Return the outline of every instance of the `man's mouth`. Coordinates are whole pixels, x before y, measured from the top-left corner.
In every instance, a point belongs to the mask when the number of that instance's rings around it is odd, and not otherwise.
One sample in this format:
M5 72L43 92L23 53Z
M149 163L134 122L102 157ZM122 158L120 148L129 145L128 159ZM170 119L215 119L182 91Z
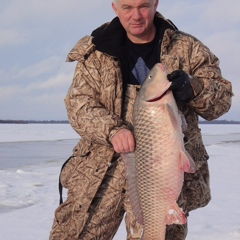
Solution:
M143 23L132 23L131 25L134 27L139 27L143 26Z

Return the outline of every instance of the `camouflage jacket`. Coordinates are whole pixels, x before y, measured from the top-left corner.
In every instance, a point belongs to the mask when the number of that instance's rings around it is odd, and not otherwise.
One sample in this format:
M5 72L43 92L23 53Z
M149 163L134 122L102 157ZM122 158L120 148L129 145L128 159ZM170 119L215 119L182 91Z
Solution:
M74 130L81 136L81 140L73 150L73 155L76 156L74 163L69 162L64 168L61 175L62 184L74 195L74 171L78 168L79 174L83 172L85 177L82 183L82 189L89 189L83 193L78 193L78 201L81 202L82 209L86 212L106 172L114 154L113 148L111 144L111 138L120 128L127 128L122 119L123 99L123 82L120 61L106 49L111 47L104 37L110 38L113 27L112 22L102 26L101 31L109 31L107 36L100 34L97 29L96 36L102 40L102 45L105 44L106 52L100 51L98 46L94 44L94 36L86 36L81 39L71 51L68 56L67 61L77 61L77 64L72 84L65 99L69 120ZM210 201L209 177L208 166L207 162L208 156L204 147L200 130L198 124L198 120L199 116L207 120L212 120L219 117L228 111L231 105L232 90L231 83L223 78L220 71L218 58L201 42L192 36L178 30L170 27L165 30L160 49L160 61L166 66L168 73L181 68L193 77L191 81L196 97L188 104L184 105L179 104L178 106L185 116L188 126L185 132L185 147L196 162L199 171L194 174L185 174L185 180L183 191L187 196L179 200L180 205L187 211L189 211L206 205ZM170 22L165 19L158 13L155 17L161 20L172 26ZM85 156L89 156L87 162L84 166L81 159Z

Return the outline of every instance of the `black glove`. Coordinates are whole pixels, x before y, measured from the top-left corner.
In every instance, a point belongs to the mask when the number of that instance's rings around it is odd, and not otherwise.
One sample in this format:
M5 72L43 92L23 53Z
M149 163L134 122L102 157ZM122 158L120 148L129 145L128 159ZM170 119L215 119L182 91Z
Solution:
M166 76L170 82L172 82L170 89L172 90L174 97L176 101L184 102L186 103L190 101L194 98L194 92L190 83L189 76L185 71L181 70L176 70Z

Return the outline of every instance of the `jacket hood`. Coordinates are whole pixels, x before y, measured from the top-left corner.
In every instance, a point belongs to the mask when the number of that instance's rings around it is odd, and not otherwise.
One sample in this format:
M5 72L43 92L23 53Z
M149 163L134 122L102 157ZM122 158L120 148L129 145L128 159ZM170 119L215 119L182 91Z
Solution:
M115 17L112 21L104 24L96 29L92 32L91 36L86 36L81 39L69 53L66 62L79 61L84 61L87 57L92 51L97 50L107 54L111 56L116 57L121 51L124 41L126 34L125 30L121 24L119 18ZM163 32L167 29L177 30L177 27L169 20L165 18L158 12L156 12L154 20L155 27L161 28Z

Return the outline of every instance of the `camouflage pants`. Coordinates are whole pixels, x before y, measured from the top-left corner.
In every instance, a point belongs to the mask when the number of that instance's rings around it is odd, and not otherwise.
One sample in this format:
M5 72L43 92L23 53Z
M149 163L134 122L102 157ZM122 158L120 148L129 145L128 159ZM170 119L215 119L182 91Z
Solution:
M78 238L82 240L109 240L113 239L125 214L125 221L127 233L127 240L140 240L142 233L142 226L138 224L132 214L129 201L126 196L124 168L123 164L121 160L115 160L109 168L109 169L90 207L89 212L88 218L82 231ZM171 225L167 227L166 240L185 240L187 233L187 225ZM63 240L56 236L59 230L57 225L54 223L50 238L51 240L56 239ZM69 240L73 240L73 238L66 237L63 239Z

